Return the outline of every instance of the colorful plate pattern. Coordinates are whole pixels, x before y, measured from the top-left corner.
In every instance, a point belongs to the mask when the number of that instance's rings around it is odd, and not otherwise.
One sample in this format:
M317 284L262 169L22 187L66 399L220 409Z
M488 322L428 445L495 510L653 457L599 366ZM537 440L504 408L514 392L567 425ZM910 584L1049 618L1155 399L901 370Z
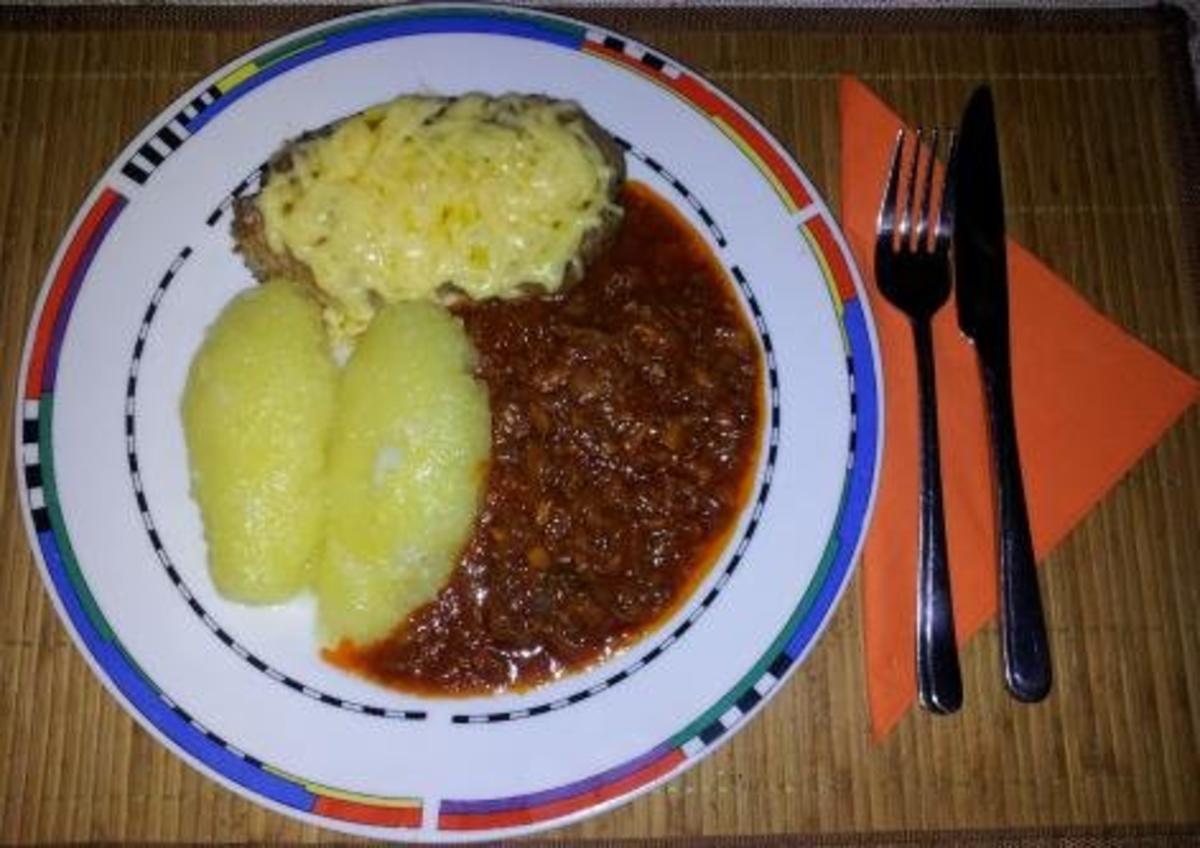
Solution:
M871 323L846 246L829 213L789 155L738 105L690 70L625 38L566 18L497 7L434 5L362 14L320 26L262 48L197 86L142 134L101 180L60 247L31 327L21 374L16 451L27 523L50 594L81 649L101 679L142 724L201 769L246 796L306 820L367 835L413 839L487 838L555 825L604 809L675 774L708 752L759 707L810 649L846 584L869 514L880 447L878 366ZM431 792L407 790L412 764L395 769L398 792L374 792L328 775L298 776L284 765L256 757L253 733L221 730L221 716L190 712L183 698L138 663L138 644L108 617L95 589L104 576L101 550L76 548L71 520L86 498L64 499L56 466L72 425L57 422L56 396L72 321L117 224L154 183L158 174L223 122L246 120L234 107L273 82L353 51L386 49L402 53L413 41L462 38L531 43L540 63L546 48L587 56L606 75L630 76L671 96L712 126L748 161L779 207L769 213L790 221L800 253L784 275L825 286L829 313L840 337L845 398L840 407L845 469L828 510L832 518L821 553L772 638L763 641L718 698L677 705L676 730L631 756L624 753L609 765L548 786L519 775L508 794L456 794L453 779ZM656 638L650 650L591 677L506 705L425 704L379 692L378 702L338 696L274 666L221 625L182 575L155 523L156 504L143 488L138 436L139 372L155 338L153 321L179 272L199 248L184 243L153 283L129 349L122 421L130 500L152 554L197 623L216 641L195 635L201 651L218 642L246 666L321 706L335 706L359 720L472 728L517 724L608 693L681 640L729 584L744 557L787 556L787 551L747 550L759 521L787 522L787 503L766 506L779 451L788 449L780 409L799 407L781 401L780 381L790 378L765 323L771 320L776 339L787 333L788 313L763 312L740 265L727 265L755 321L770 369L771 422L757 497L749 507L741 535L697 600ZM667 149L651 154L622 139L628 154L707 231L725 259L729 220L745 211L730 203L710 209L685 185ZM203 216L204 227L218 231L235 197L255 187L257 168ZM640 675L643 690L654 685L657 666ZM591 107L585 90L577 97Z

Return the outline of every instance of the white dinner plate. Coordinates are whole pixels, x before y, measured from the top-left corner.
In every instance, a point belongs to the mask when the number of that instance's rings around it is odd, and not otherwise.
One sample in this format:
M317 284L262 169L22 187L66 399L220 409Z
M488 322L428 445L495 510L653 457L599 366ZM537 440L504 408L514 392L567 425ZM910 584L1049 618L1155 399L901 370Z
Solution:
M492 838L556 826L608 809L682 772L743 726L810 651L848 582L869 515L880 451L880 373L872 323L857 272L831 214L785 149L744 109L693 71L627 38L569 18L499 7L430 5L368 12L321 24L272 42L222 68L174 102L125 149L96 185L69 228L47 276L27 338L20 379L15 446L26 525L48 592L79 649L114 696L149 732L202 772L242 795L302 821L373 837L434 841ZM675 204L705 237L734 283L763 351L765 410L755 487L719 560L675 614L626 650L590 669L525 693L455 700L415 696L382 688L324 663L315 645L311 600L258 610L224 601L209 580L199 513L191 498L178 404L188 367L209 322L252 278L233 249L229 229L232 199L254 188L262 164L284 140L401 92L540 92L579 101L626 148L629 173Z

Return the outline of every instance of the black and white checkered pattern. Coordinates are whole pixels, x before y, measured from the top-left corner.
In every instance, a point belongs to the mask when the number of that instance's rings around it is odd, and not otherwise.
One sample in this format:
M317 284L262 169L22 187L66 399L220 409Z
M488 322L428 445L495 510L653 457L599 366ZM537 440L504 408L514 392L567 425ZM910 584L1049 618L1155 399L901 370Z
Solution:
M707 209L691 191L672 173L655 159L623 138L613 135L614 139L626 152L645 164L689 204L696 212L713 237L718 247L722 249L727 248L727 241L723 232Z
M245 195L257 193L261 187L263 178L266 172L269 163L263 163L237 184L234 188L218 205L206 219L206 224L210 227L215 227L224 216L229 212L236 200Z
M50 531L51 527L44 486L40 443L40 401L25 399L22 408L22 468L31 516L36 532L40 533Z
M670 78L675 79L681 75L680 69L668 62L662 57L650 51L639 45L630 44L624 40L609 33L588 30L585 34L585 38L588 42L601 45L610 50L621 53L646 67L648 71L661 73Z
M189 126L192 120L215 102L222 94L215 86L209 86L160 127L122 166L121 173L138 186L144 185L156 169L190 137Z

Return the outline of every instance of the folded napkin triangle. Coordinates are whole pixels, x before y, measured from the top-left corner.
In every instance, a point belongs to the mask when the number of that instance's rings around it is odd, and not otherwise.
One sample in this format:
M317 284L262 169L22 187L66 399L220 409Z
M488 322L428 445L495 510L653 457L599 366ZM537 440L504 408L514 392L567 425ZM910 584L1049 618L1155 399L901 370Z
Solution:
M1200 384L1093 309L1072 287L1010 238L1008 252L1014 392L1019 442L1036 553L1043 558L1196 398ZM869 705L874 738L882 739L904 715L915 699L914 645L919 474L915 359L907 320L881 298L873 282L874 231L882 187L901 120L861 82L848 76L840 82L842 224L866 281L884 365L884 451L874 516L864 547L862 584ZM997 589L995 532L985 412L974 347L959 332L952 302L940 311L934 322L943 476L956 623L960 647L995 614Z

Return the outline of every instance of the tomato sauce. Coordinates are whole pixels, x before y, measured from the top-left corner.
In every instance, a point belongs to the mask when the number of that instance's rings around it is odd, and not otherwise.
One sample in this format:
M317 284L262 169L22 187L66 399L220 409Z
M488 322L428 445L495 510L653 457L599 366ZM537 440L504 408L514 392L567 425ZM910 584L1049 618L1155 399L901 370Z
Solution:
M632 182L622 191L625 216L617 235L578 283L553 296L461 304L456 309L479 353L478 374L490 391L493 445L484 499L477 524L448 586L381 642L365 647L342 646L326 655L333 661L396 689L437 695L470 695L532 687L602 660L660 622L686 598L730 533L751 486L762 428L762 356L726 275L699 234L672 207L646 187Z

